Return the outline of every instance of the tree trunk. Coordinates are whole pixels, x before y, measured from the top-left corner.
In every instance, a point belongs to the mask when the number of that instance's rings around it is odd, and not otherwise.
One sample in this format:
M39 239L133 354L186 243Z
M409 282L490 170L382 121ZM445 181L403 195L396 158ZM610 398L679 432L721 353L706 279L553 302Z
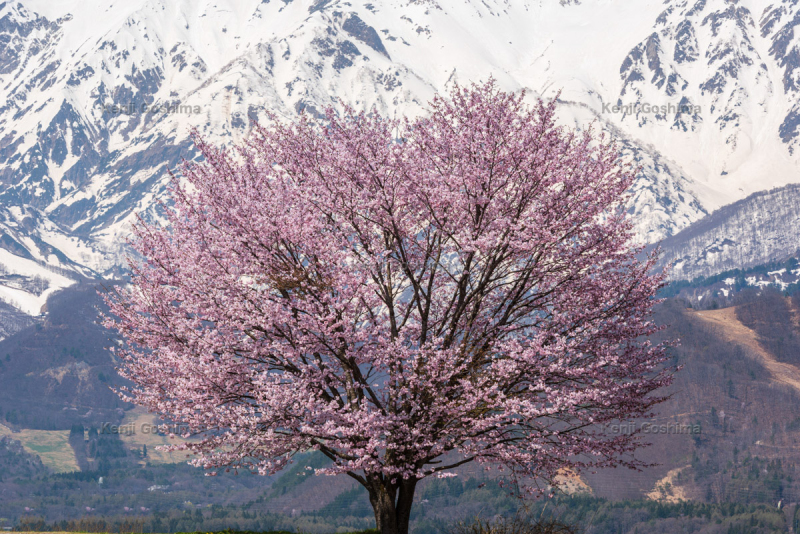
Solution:
M370 476L367 480L370 501L374 511L377 528L382 534L408 534L410 515L417 479L399 480L393 485L387 478L381 476Z

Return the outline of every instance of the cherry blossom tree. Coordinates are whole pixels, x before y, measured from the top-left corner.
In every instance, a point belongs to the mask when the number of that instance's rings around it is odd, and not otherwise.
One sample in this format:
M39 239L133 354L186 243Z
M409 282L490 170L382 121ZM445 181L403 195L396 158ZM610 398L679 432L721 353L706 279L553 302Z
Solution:
M133 383L122 396L168 418L198 438L173 447L195 453L192 464L206 468L248 469L265 475L280 471L301 451L318 450L332 461L316 474L347 474L367 489L381 533L407 533L416 484L425 477L451 475L454 468L472 461L503 470L529 492L544 487L560 470L642 465L630 454L641 444L639 435L608 435L602 426L622 418L646 416L662 398L654 391L670 382L664 347L645 340L657 329L649 315L664 275L651 273L655 260L633 244L632 226L623 208L636 171L621 162L617 146L603 137L556 126L556 103L523 104L523 96L503 92L493 82L454 89L448 97L435 97L423 118L397 121L348 109L341 117L330 110L323 125L308 118L260 127L236 150L224 150L195 139L205 161L184 166L182 182L174 178L165 225L140 223L135 227L131 288L108 298L112 314L106 323L122 334L121 373Z

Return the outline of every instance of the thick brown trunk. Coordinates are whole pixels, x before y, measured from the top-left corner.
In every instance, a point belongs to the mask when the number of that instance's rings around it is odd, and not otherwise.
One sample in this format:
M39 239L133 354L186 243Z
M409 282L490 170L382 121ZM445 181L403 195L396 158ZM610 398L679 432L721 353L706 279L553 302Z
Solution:
M368 484L369 497L374 511L377 528L382 534L408 534L410 516L415 488L417 480L400 480L394 485L382 477L368 477Z

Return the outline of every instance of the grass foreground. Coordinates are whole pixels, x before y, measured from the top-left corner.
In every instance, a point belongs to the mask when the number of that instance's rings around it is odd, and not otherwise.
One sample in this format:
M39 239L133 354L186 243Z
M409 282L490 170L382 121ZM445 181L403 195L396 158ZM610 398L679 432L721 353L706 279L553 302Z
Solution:
M180 532L174 534L297 534L296 532L284 531L285 530L275 531L264 531L266 532L256 531L222 530L224 531L212 532L201 531L191 532ZM76 532L70 531L14 531L24 534L76 534ZM378 529L370 529L366 530L341 532L331 533L334 534L379 534ZM117 534L115 533L91 533L94 534ZM134 532L129 533L120 533L123 534L138 534Z

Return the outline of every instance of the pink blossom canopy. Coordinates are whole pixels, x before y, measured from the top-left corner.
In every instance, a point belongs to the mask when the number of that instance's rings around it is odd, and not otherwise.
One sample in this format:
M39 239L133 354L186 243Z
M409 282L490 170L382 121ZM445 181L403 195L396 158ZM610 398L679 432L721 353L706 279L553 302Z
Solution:
M649 316L662 276L650 273L654 260L632 245L632 226L622 207L636 171L620 163L617 146L588 132L581 134L555 126L556 103L523 104L523 96L504 93L492 83L453 90L449 98L435 98L422 119L396 121L347 109L343 117L329 110L323 126L305 116L295 123L255 127L247 142L234 151L215 148L197 138L205 162L184 165L182 182L174 178L167 225L137 224L133 245L141 260L132 260L132 286L109 299L112 326L124 336L121 373L134 384L122 393L129 399L188 428L200 438L176 447L198 453L193 462L207 468L247 468L267 475L282 469L296 452L319 449L333 461L321 474L347 473L364 483L379 477L388 484L438 474L470 460L503 467L526 479L551 479L559 469L638 464L628 456L638 444L636 435L604 435L602 425L619 419L646 415L661 398L651 393L669 382L664 346L649 344L644 338L656 330Z

